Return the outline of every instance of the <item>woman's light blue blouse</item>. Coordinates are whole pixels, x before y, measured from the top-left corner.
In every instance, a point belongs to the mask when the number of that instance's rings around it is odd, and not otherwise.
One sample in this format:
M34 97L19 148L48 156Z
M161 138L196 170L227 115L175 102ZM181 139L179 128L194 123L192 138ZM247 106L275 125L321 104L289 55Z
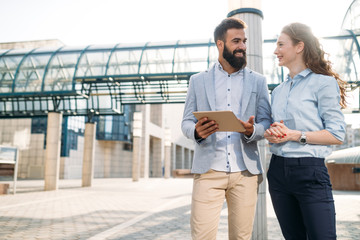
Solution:
M334 137L344 142L346 125L340 105L340 91L336 79L332 77L314 73L310 69L306 69L291 79L289 75L287 80L274 89L271 96L272 116L274 122L279 122L283 120L286 126L291 129L308 132L309 131L317 131L325 129L329 131ZM317 145L309 144L303 145L298 142L291 141L279 144L271 144L270 151L278 156L289 157L316 157L323 158L331 154L331 146L327 145Z

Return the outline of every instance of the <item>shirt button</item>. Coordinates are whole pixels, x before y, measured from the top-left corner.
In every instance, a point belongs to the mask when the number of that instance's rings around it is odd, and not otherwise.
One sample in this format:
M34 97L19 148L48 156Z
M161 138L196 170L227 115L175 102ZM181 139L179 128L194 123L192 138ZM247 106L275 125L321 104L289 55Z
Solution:
M230 106L230 104L227 105Z
M230 75L227 76L230 77Z
M227 90L230 91L230 89Z
M230 138L230 136L227 137Z
M230 155L230 153L227 154Z

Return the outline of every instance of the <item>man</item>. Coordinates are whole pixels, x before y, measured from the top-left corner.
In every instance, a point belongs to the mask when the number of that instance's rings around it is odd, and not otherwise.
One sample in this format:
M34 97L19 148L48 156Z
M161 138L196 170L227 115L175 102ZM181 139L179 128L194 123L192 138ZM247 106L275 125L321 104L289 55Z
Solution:
M191 216L191 233L193 239L204 240L216 239L218 224L223 203L226 197L228 209L229 239L250 239L253 225L259 184L262 180L262 169L257 145L257 141L263 138L264 133L271 123L269 96L265 77L246 68L246 36L245 31L246 25L243 21L233 18L227 18L220 23L215 30L214 37L219 54L218 61L209 70L193 75L190 80L185 106L182 124L182 130L185 136L196 141L192 173L195 173L193 186ZM232 110L246 129L245 133L231 132L218 132L218 125L213 121L208 122L206 117L197 121L193 114L194 111L216 111L219 110Z

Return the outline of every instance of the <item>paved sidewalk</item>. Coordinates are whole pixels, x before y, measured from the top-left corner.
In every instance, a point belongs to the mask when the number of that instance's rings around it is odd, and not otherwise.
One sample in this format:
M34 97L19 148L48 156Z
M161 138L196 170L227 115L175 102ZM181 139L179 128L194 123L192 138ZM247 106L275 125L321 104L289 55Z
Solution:
M190 239L190 230L189 225L192 179L142 179L138 182L133 182L127 178L119 179L94 179L92 188L81 188L81 180L60 180L58 191L43 191L44 181L17 181L17 194L0 195L0 239L42 239L46 240L69 239L91 239L95 240L108 239L121 239L126 240L137 239L145 240L176 239L183 240ZM339 240L360 239L360 192L348 192L334 191L337 214L337 231ZM280 229L274 214L269 197L267 202L268 220L268 240L282 240ZM218 240L227 239L227 211L225 203L222 213L219 227Z

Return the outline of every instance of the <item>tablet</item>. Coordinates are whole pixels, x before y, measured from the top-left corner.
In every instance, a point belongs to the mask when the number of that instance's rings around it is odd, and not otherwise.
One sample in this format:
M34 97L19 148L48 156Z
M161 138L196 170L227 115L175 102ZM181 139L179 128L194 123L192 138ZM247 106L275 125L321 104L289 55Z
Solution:
M232 111L200 111L198 112L193 112L194 115L198 120L204 117L206 117L210 120L214 120L218 125L219 126L219 130L218 131L241 132L245 132L245 128L244 127Z

